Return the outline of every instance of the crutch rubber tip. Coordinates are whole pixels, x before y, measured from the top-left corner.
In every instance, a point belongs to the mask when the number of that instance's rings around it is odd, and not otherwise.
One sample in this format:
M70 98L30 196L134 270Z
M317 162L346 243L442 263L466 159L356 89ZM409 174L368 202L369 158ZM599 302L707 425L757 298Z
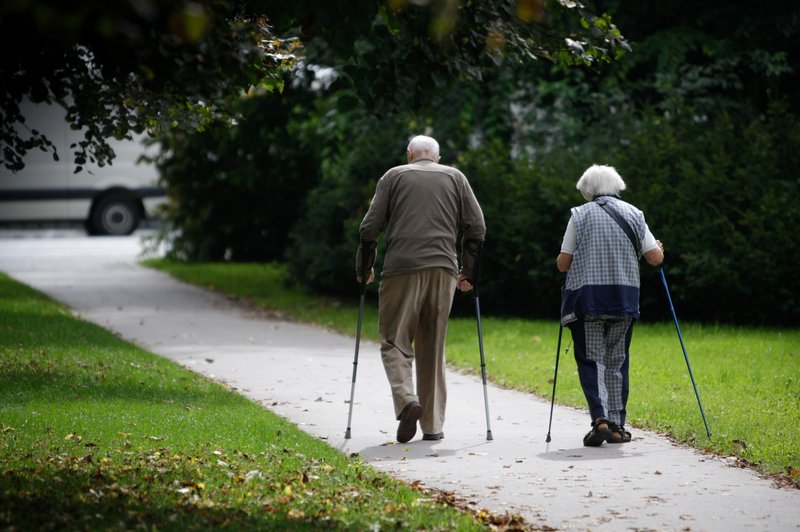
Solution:
M487 434L486 438L488 442L489 441L493 440L493 438L491 430L489 430L488 429Z
M345 439L351 439L351 429L347 427L345 435Z
M546 443L550 443L551 441L551 437L549 433L546 438Z

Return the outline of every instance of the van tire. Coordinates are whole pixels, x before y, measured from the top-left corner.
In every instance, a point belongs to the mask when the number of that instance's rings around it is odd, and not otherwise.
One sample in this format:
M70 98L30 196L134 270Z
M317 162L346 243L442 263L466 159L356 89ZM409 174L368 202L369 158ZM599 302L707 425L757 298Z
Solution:
M119 236L131 234L137 227L141 219L141 211L135 201L129 197L120 195L106 197L98 201L92 209L89 224L90 233L96 235L106 235Z

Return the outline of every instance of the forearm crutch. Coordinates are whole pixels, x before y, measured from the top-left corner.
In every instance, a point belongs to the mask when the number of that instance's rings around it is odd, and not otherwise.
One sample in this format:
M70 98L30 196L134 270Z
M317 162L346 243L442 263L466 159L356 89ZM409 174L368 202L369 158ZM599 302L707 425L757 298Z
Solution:
M708 438L712 437L710 433L697 387L694 379L692 370L684 343L677 318L664 272L663 268L660 268L660 274L665 291L669 306L671 312L687 366L690 378L692 383Z
M476 315L480 357L480 362L485 409L487 431L486 440L493 440L490 419L488 396L488 390L486 369L483 340L479 295L479 275L482 246L483 241L472 240L467 243L467 250L474 256L475 260L473 271L473 277L472 281Z
M368 265L371 258L371 253L374 248L367 249L368 246L361 245L361 252L360 289L360 298L358 314L358 318L353 366L348 418L345 439L351 439L351 424L353 409L354 395L357 373L359 349L361 334L368 273Z
M553 415L557 378L561 344L563 329L563 324L560 323L558 337L554 376L549 419L548 429L546 437L546 441L547 443L551 442L551 430Z

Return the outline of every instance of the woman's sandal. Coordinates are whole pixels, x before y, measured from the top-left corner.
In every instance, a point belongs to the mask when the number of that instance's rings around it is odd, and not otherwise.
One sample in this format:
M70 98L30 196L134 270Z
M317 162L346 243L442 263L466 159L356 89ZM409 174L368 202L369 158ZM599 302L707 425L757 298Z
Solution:
M609 424L610 437L606 439L606 442L616 444L623 443L627 443L631 441L631 433L625 430L624 426L614 423Z
M604 441L609 441L613 437L610 429L611 425L610 421L603 417L599 417L592 424L592 430L586 434L583 440L584 445L594 447L601 446Z

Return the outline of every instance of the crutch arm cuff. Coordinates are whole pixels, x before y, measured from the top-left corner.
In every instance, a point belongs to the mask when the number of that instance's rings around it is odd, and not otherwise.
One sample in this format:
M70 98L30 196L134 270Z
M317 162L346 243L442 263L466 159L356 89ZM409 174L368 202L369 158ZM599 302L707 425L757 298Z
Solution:
M480 275L480 262L482 251L484 241L479 239L465 239L462 243L462 265L459 273L462 277L470 282L473 286L477 286Z
M376 258L377 241L361 241L357 250L355 266L357 277L363 279L367 278L374 265Z

